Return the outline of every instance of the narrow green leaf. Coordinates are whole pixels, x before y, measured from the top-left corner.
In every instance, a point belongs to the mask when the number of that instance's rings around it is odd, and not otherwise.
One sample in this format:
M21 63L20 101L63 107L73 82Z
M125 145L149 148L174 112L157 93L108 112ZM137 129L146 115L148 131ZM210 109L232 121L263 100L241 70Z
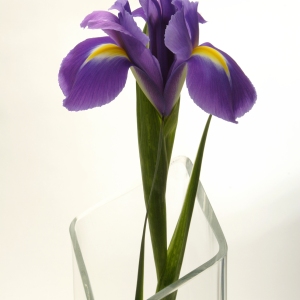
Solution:
M165 271L160 279L157 288L157 292L165 287L178 279L180 272L183 260L190 225L197 191L203 156L205 145L207 135L211 118L211 114L208 119L201 139L196 158L189 183L186 194L181 213L169 246L167 254L167 263ZM175 292L165 298L167 300L171 300L176 299L176 292Z
M144 264L145 244L145 236L146 232L147 216L147 212L145 218L144 222L142 238L141 243L140 252L138 269L137 282L136 289L135 300L143 300L143 296L144 280Z

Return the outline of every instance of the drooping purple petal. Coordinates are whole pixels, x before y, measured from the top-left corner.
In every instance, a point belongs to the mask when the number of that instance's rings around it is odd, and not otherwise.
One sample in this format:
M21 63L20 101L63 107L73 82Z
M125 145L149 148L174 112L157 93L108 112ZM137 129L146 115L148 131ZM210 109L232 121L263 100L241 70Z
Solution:
M146 72L151 79L162 92L163 88L163 84L162 77L159 65L155 57L154 57L146 46L149 40L149 38L143 33L134 20L132 15L128 13L125 9L120 9L119 18L113 20L107 16L104 20L100 18L86 18L87 22L83 23L92 28L100 28L110 36L118 45L124 49L133 65L134 65Z
M175 13L172 17L166 29L165 36L165 45L175 54L177 58L181 60L185 60L189 58L191 54L193 48L189 34L184 17L184 13L183 8Z
M257 98L256 90L253 85L249 79L238 65L228 54L208 43L204 43L203 46L207 46L212 48L216 50L222 54L226 59L228 67L230 72L231 82L231 88L233 103L233 108L236 118L242 117L246 112L250 111L254 104Z
M69 95L76 79L77 74L82 65L95 47L105 44L114 43L112 39L108 37L102 37L98 38L91 38L84 41L80 43L72 50L69 53L62 62L59 73L59 83L62 90L65 96Z
M231 122L237 123L236 118L240 117L251 109L256 99L256 94L253 85L240 68L228 55L207 43L195 48L191 57L188 61L187 84L190 95L194 102L206 112Z
M63 61L60 71L59 76L60 83L64 90L66 97L64 101L64 106L71 111L78 111L101 106L110 102L121 92L126 82L128 70L131 64L124 50L113 43L104 43L104 39L112 41L110 38L97 38L87 40L81 43L74 48Z

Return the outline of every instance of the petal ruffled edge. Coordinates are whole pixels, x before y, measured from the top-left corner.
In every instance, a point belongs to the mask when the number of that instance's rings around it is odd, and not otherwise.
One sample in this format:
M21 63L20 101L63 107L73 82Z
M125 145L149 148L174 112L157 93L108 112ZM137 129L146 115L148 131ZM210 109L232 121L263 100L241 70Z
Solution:
M169 50L171 50L175 54L177 58L181 60L185 60L189 58L193 49L192 42L189 33L186 22L183 9L181 9L175 13L172 17L166 29L165 34L165 44Z
M198 6L198 2L191 2L187 0L174 0L173 2L175 6L176 6L178 10L183 10L184 12L184 16L186 24L193 47L197 47L199 40L199 27L198 23L204 23L206 22L201 15L197 12Z

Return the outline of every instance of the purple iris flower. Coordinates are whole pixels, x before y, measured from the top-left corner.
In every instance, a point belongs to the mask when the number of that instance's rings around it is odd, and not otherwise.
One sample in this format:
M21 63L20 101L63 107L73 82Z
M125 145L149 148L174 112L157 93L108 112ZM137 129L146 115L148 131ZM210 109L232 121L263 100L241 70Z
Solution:
M236 118L240 117L251 109L256 99L256 93L253 85L234 60L227 54L208 43L199 45L199 23L206 22L197 11L198 3L185 0L140 0L141 7L132 13L127 0L118 0L111 8L118 10L118 16L106 11L95 11L88 15L80 25L92 29L101 29L109 36L88 39L77 45L63 60L59 74L59 83L65 96L64 105L67 109L75 111L84 110L101 106L113 100L121 91L125 85L129 68L133 73L140 87L159 113L163 116L168 116L179 98L182 87L185 80L190 95L194 102L206 112L231 122L236 122ZM135 22L133 17L143 17L147 23L148 35L144 34Z

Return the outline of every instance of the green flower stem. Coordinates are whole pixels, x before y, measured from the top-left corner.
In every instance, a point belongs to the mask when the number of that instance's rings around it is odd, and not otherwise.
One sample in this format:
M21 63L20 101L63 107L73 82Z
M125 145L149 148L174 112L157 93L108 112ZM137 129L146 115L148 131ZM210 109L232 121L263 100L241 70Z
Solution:
M137 121L140 161L142 174L145 202L148 214L148 220L156 269L157 279L161 278L166 265L167 255L167 236L166 213L166 204L165 197L168 171L178 118L179 105L179 101L168 118L163 119L141 90L137 83Z
M183 260L190 225L197 191L202 162L206 139L208 131L211 118L211 114L207 121L201 140L192 172L185 198L181 213L169 246L167 254L167 262L165 271L160 279L157 288L157 292L177 280L179 276ZM176 292L175 292L165 298L167 300L171 300L176 299Z

